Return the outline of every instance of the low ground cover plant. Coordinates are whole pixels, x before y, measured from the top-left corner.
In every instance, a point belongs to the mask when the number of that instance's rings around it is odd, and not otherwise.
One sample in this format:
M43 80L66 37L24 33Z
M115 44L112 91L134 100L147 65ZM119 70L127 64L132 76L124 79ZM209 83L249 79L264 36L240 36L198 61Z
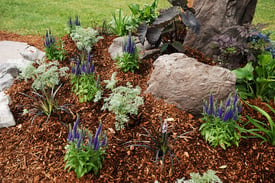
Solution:
M127 41L124 42L123 48L123 52L121 57L117 57L116 59L117 63L116 63L118 68L120 68L123 72L127 72L129 71L133 72L137 69L139 68L139 62L140 64L139 58L138 51L134 40L132 39L131 34L130 32Z
M97 175L97 174L102 167L102 163L104 160L105 151L107 147L107 138L106 131L103 135L102 130L102 123L100 123L98 127L94 136L88 130L79 127L80 119L78 115L73 127L69 126L68 143L65 147L66 151L64 159L65 163L66 161L65 169L68 169L68 172L73 169L79 179L81 177L85 174L91 171ZM86 142L86 136L89 139Z
M63 61L65 58L65 50L63 49L63 45L61 40L56 41L55 37L52 34L50 30L47 30L45 35L43 45L44 43L45 50L45 54L49 60L56 60Z
M232 144L239 145L239 140L242 136L239 134L245 130L237 124L237 120L239 120L239 114L241 111L241 104L236 93L232 100L231 96L230 94L227 100L225 106L223 104L221 100L219 107L214 99L212 92L209 98L209 102L204 101L203 112L203 118L200 119L204 122L200 127L201 134L210 145L214 147L221 146L224 150Z
M72 39L76 44L77 47L80 52L80 59L82 63L85 62L85 61L92 49L92 45L93 46L101 39L103 39L103 37L99 36L97 31L89 27L85 28L84 28L80 26L76 26L75 29L70 30L73 32L70 35Z
M118 131L122 130L120 129L125 129L125 125L128 124L129 119L130 121L129 115L137 115L138 113L138 107L144 103L143 98L139 96L141 92L141 88L137 85L134 89L133 86L128 82L125 86L121 86L115 87L116 82L115 77L117 73L113 73L111 79L112 80L106 80L103 82L107 83L106 88L106 89L110 89L112 93L106 98L104 98L104 104L102 108L102 110L107 110L114 113L116 121L115 125L115 129ZM96 96L96 101L100 100L100 96ZM97 95L101 95L99 91Z
M46 63L43 59L37 61L38 67L35 67L32 62L27 66L20 71L22 71L18 77L18 79L24 79L26 83L29 79L33 80L32 84L32 88L36 91L42 91L43 89L52 88L60 84L60 78L62 77L66 77L68 76L67 71L70 69L67 67L63 67L59 68L59 62L57 61L53 61Z
M150 133L146 128L142 127L146 133L147 134L141 134L141 135L149 138L149 140L148 141L144 140L140 141L131 141L124 143L128 146L127 147L131 146L144 147L152 151L155 155L155 167L158 160L161 160L161 172L162 172L164 164L165 157L168 153L171 161L172 169L173 171L173 156L179 163L179 160L176 155L175 155L171 146L178 138L184 138L184 135L191 132L186 132L178 136L172 140L171 137L172 131L175 127L174 125L169 131L168 128L168 122L174 121L173 120L173 118L166 118L163 123L161 119L160 118L160 123L161 123L159 132L156 131L154 127L152 133Z
M89 53L87 61L85 63L81 64L78 60L73 68L72 66L72 72L70 80L70 82L72 86L72 91L77 95L79 99L79 103L87 102L93 100L97 92L101 89L99 76L96 76L96 72L94 64L94 62L91 62L91 56Z

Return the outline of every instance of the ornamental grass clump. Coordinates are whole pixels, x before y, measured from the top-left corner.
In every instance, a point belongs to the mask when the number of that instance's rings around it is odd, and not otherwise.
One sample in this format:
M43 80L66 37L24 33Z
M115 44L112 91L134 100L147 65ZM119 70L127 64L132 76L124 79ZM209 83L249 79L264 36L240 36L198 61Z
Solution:
M57 60L61 61L65 59L65 50L63 48L62 41L60 40L59 39L58 43L52 34L50 30L47 30L45 35L43 43L45 48L45 54L49 60Z
M162 173L165 158L166 154L169 154L172 167L172 171L173 169L173 156L179 163L179 160L176 155L175 155L171 146L178 138L185 138L185 134L189 133L191 132L186 132L180 135L179 135L173 139L170 138L172 134L172 130L176 127L174 125L168 132L168 122L170 122L174 120L173 118L168 118L163 121L163 124L161 119L160 118L160 123L161 123L159 132L156 131L154 127L152 127L152 133L149 132L146 128L142 127L146 133L147 134L140 134L143 136L150 138L150 140L146 141L131 141L124 143L127 144L131 144L126 147L133 146L144 147L150 150L154 153L155 153L155 167L158 160L161 160L161 171Z
M80 104L81 103L93 100L97 92L101 89L99 76L98 75L96 80L96 72L94 64L94 62L91 63L91 55L89 54L86 62L82 64L81 64L79 60L72 69L71 79L70 81L72 85L72 89L74 93L78 96L79 100Z
M122 52L123 50L122 56L117 58L117 63L116 63L118 68L120 68L123 72L127 72L129 71L133 72L140 67L138 66L140 62L139 59L137 48L134 40L132 38L130 33L126 42L125 40L125 42L122 49L123 49Z
M104 161L104 157L105 151L107 147L107 138L106 131L103 135L102 130L102 124L100 123L98 127L94 136L87 130L79 127L80 119L78 115L73 127L73 129L70 125L69 130L68 139L68 143L65 147L66 151L64 159L65 163L66 161L65 169L68 169L68 173L70 170L74 170L78 178L82 177L85 174L92 171L97 175L99 171L102 167L102 162ZM87 136L88 140L85 140Z
M203 109L203 118L200 119L205 122L200 126L200 130L202 135L205 139L211 146L215 147L219 145L224 149L227 147L231 146L232 143L238 146L239 140L242 136L240 134L244 129L240 127L237 123L242 108L237 93L232 99L230 94L225 105L225 107L221 101L219 107L214 100L212 93L211 93L208 104L205 100L204 102Z

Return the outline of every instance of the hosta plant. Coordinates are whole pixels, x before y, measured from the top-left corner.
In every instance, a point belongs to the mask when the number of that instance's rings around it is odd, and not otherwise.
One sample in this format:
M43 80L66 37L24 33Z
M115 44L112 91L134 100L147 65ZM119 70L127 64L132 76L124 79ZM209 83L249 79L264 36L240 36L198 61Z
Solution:
M95 67L93 62L91 62L91 58L90 53L86 62L82 64L78 60L74 67L72 67L72 72L70 82L72 86L72 91L77 95L79 99L79 103L87 102L93 100L96 94L101 88L99 82L99 77L98 75L96 79L96 72Z
M159 132L154 129L156 128L152 127L152 133L149 132L146 128L142 127L146 133L141 135L149 138L149 140L136 141L132 141L126 142L127 146L127 147L132 146L144 147L150 150L154 153L155 153L155 167L157 162L159 160L161 160L162 161L161 166L161 171L162 173L164 161L167 154L169 154L170 160L171 160L172 170L173 168L173 156L179 163L179 160L176 155L175 155L171 146L178 138L182 138L186 137L184 135L191 132L186 132L173 138L172 137L172 131L175 127L175 124L169 131L168 128L168 122L174 121L173 120L173 118L168 118L163 121L163 124L161 119L160 118L160 123L161 123Z
M107 83L106 88L111 90L112 92L109 96L108 98L104 98L104 104L102 108L102 110L107 110L114 113L116 121L115 126L116 130L118 131L125 128L125 124L127 124L129 120L129 115L137 115L138 113L138 107L144 103L143 99L140 95L141 89L139 86L134 87L128 82L126 86L121 86L115 87L116 81L115 79L116 73L113 73L112 76L111 80L103 81Z
M45 48L45 54L49 60L57 60L61 61L65 59L65 50L63 48L62 42L61 40L57 41L56 40L54 36L52 35L50 30L47 30L45 35L43 43Z
M139 68L139 62L140 64L138 53L137 46L136 48L135 42L132 38L130 33L129 32L128 40L124 43L123 48L123 52L121 57L118 57L116 58L117 62L117 67L121 69L123 72L127 72L129 71L133 72L137 69Z
M33 103L27 106L23 106L25 107L23 114L24 115L27 113L35 115L32 117L31 124L31 128L33 123L36 118L37 117L42 115L47 116L46 122L48 122L49 119L51 115L56 114L59 112L57 111L63 111L67 113L69 113L68 104L63 105L59 105L59 103L55 98L57 93L62 85L60 85L55 91L54 88L46 90L42 90L42 93L40 94L37 92L32 92L33 95L28 95L24 93L20 93L23 95L27 97L32 100ZM59 119L61 119L61 114L59 113ZM31 109L26 109L29 108Z
M203 118L200 119L204 122L200 127L201 134L210 145L214 147L220 146L224 149L234 143L238 147L240 137L243 137L239 134L245 130L236 123L239 119L239 114L241 111L241 104L236 93L232 99L230 94L226 102L225 107L221 101L219 105L214 100L212 93L209 98L209 102L204 101L203 112Z
M67 77L67 71L70 69L67 67L63 67L59 68L59 63L58 61L54 61L46 63L44 60L40 60L42 61L37 61L38 67L36 68L32 63L22 69L22 71L18 77L18 79L24 79L27 83L28 79L32 79L33 81L31 88L37 91L39 90L41 91L48 88L54 88L55 86L60 84L60 78L63 77Z
M79 127L80 119L78 115L77 118L72 129L70 125L68 137L68 143L65 147L66 152L65 154L64 161L66 162L65 169L68 169L68 173L70 170L74 170L78 178L82 177L83 175L92 171L97 175L99 171L102 167L102 163L104 160L105 151L107 147L107 137L106 133L102 134L102 124L100 123L99 127L98 127L94 136L87 130ZM87 136L88 140L85 140Z
M80 26L76 26L75 28L70 35L72 39L76 44L77 47L80 52L80 58L82 63L85 61L88 55L91 51L93 46L101 39L103 39L103 37L99 36L97 31L89 27L87 28L83 28Z
M270 142L274 147L275 145L275 124L273 120L272 121L272 116L275 116L275 109L273 109L270 105L266 104L265 105L270 109L273 114L274 115L271 115L259 107L245 103L249 106L255 110L263 115L267 120L269 124L267 124L264 122L252 118L248 116L247 117L250 123L256 127L247 131L254 135L249 137L256 138L260 138L264 141L261 142ZM263 133L263 134L261 133L262 131Z
M271 53L267 52L263 52L262 54L258 56L258 58L257 63L253 64L252 62L248 62L245 67L234 70L233 69L233 73L237 76L237 83L236 87L241 97L245 99L249 97L254 98L258 97L264 100L274 99L275 95L275 59L273 59Z

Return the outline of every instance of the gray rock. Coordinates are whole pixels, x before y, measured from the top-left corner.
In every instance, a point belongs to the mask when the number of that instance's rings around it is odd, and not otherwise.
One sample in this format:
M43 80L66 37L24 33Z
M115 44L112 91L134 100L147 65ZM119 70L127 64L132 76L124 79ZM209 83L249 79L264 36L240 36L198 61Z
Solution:
M201 24L201 30L199 35L194 34L189 30L185 39L184 45L194 48L204 53L210 57L213 55L213 48L211 44L213 38L221 35L229 29L234 26L237 31L239 25L240 26L251 23L254 15L257 2L257 0L243 0L239 1L225 0L215 0L217 1L209 0L205 0L201 1L199 0L194 2L193 6L196 12L195 16Z
M124 42L128 39L128 36L123 36L125 37L119 37L114 39L113 42L108 49L108 53L109 52L112 59L115 60L117 57L121 57L123 52L122 50ZM152 46L147 42L149 41L145 41L144 45L142 45L139 41L137 37L132 36L135 40L137 48L138 48L139 54L139 58L142 59L149 55L159 51L161 49L151 49Z
M8 127L13 126L17 125L16 124L12 114L10 111L8 104L10 103L10 98L3 93L5 92L0 92L0 128Z
M208 99L211 90L216 100L226 100L228 94L235 91L236 76L229 70L221 67L215 66L211 66L198 62L196 59L188 57L181 53L175 53L173 54L160 56L154 63L154 69L148 82L149 86L146 91L150 93L157 98L164 99L165 102L169 103L176 104L178 108L196 115L202 113L203 99Z
M36 48L25 43L20 42L6 41L0 41L0 98L0 128L12 126L16 124L13 117L12 113L11 113L8 105L10 101L8 96L4 95L4 90L8 88L12 85L14 80L18 75L20 70L28 65L34 61L39 60L43 58L45 54Z

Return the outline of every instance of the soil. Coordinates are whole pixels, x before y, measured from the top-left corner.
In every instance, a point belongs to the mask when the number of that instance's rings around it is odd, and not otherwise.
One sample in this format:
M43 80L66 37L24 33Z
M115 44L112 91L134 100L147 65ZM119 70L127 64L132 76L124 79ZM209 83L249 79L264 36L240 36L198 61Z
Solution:
M130 125L124 130L118 132L114 131L115 116L110 112L101 110L103 102L92 103L94 102L80 103L72 90L68 79L62 78L63 84L55 99L61 104L71 104L70 108L73 114L63 113L60 121L57 115L51 116L47 124L45 116L37 117L31 127L32 115L21 115L24 108L33 102L19 93L20 92L31 94L31 81L27 82L16 80L12 86L6 91L13 101L10 107L17 124L13 127L0 129L0 179L3 183L10 182L128 182L153 182L157 180L161 182L173 182L183 177L190 178L190 173L195 172L202 174L210 169L215 170L218 177L224 182L261 182L266 183L275 181L275 147L268 143L261 143L260 139L252 138L240 140L239 147L232 146L225 150L219 147L214 148L207 144L198 130L201 124L199 118L180 110L175 106L156 99L152 95L143 93L148 86L147 82L153 69L152 63L158 56L157 54L143 60L138 71L134 74L129 72L124 73L117 69L107 50L115 36L105 35L103 40L93 47L93 59L102 81L110 79L112 72L117 72L118 85L125 85L129 80L134 86L139 85L142 89L142 95L145 104L139 108L139 114L131 117ZM77 112L80 116L82 126L94 133L101 121L108 135L108 146L102 168L96 177L93 173L89 173L78 179L73 171L64 170L64 162L65 146L67 142L68 131L67 124L73 124ZM169 117L174 119L170 126L176 125L172 135L193 131L184 138L180 138L170 145L180 162L174 159L173 172L169 156L166 156L162 173L160 162L155 166L154 159L156 154L143 147L126 148L125 142L132 140L145 139L139 134L144 134L143 126L148 130L159 129L160 125L159 117L165 118ZM26 42L43 50L42 36L24 36L0 31L0 40L6 40ZM62 38L68 57L59 65L70 66L69 58L75 55L77 51L75 45L67 35ZM266 122L265 118L245 105L242 112L242 120L246 123L246 115ZM186 54L194 57L202 62L212 64L211 60L206 58L201 53L186 47ZM270 112L259 99L251 99L246 102L257 105ZM270 101L269 104L274 107L274 102ZM108 95L108 91L104 91L104 95Z

